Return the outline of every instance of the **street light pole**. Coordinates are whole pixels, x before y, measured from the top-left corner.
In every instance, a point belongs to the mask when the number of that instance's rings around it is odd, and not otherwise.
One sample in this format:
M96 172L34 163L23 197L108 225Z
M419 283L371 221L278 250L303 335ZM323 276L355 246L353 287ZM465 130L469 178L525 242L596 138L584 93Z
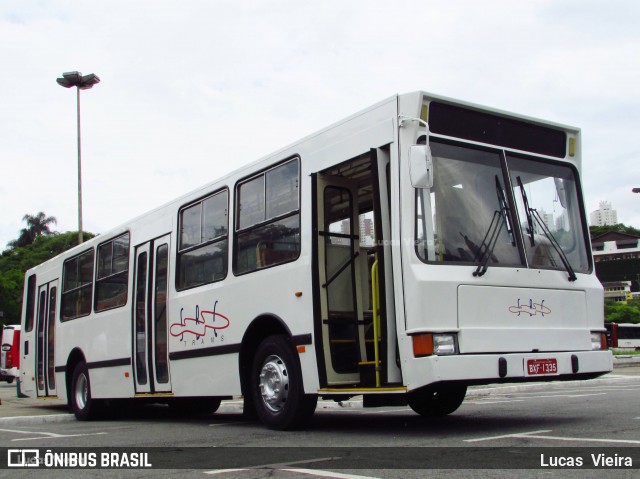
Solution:
M81 162L81 128L80 105L80 88L76 88L77 92L77 151L78 149L77 158L78 188L78 244L83 243L82 202L82 185Z
M81 127L80 104L80 90L90 89L96 84L100 82L99 76L93 74L83 75L79 72L75 71L71 72L63 73L63 77L56 80L58 84L66 88L76 87L77 91L77 146L78 152L77 156L78 162L78 244L83 242L82 207L81 158Z

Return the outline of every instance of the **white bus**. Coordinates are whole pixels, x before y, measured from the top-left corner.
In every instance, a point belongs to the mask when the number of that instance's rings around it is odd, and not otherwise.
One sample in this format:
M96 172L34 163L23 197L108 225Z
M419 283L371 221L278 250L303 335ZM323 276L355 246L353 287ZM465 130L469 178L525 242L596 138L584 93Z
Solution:
M407 404L421 415L447 415L461 406L468 385L597 377L612 370L612 354L607 350L603 317L603 290L594 273L580 180L580 130L420 92L394 96L279 151L66 252L26 273L24 293L21 388L25 395L66 399L79 420L96 417L107 400L129 399L158 401L193 411L214 412L222 399L243 396L246 412L256 414L269 428L288 429L304 423L313 413L318 398L343 399L362 394L365 406Z

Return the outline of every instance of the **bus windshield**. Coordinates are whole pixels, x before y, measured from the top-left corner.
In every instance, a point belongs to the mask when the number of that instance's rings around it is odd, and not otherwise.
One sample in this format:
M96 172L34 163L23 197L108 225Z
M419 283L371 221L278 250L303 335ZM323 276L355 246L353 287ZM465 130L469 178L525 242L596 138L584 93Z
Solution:
M573 270L587 273L589 268L578 199L578 193L574 171L568 167L544 162L540 160L512 155L504 155L502 151L479 148L467 145L455 145L431 141L434 166L434 183L431 189L416 190L416 251L424 262L520 267L527 263L531 268ZM515 228L520 228L524 245L524 253L519 250ZM509 179L505 178L504 171L509 171Z

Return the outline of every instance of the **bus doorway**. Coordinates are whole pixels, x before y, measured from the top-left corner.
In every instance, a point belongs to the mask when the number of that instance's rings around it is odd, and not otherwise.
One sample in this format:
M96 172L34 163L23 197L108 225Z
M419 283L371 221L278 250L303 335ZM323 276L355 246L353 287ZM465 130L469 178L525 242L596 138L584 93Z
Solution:
M133 310L133 355L132 362L134 366L135 390L137 394L169 393L171 389L168 355L168 326L167 307L169 268L170 234L163 237L136 246L135 283Z
M36 368L37 397L41 397L56 396L55 359L55 325L56 321L58 280L57 279L41 285L38 288L36 332L35 354Z
M391 261L390 246L383 241L390 233L387 177L389 158L385 149L373 149L369 153L315 174L316 254L317 261L316 314L316 336L321 344L320 360L324 365L325 385L329 387L380 387L399 380L399 370L396 365L395 318L393 311L393 292L386 287L391 284Z

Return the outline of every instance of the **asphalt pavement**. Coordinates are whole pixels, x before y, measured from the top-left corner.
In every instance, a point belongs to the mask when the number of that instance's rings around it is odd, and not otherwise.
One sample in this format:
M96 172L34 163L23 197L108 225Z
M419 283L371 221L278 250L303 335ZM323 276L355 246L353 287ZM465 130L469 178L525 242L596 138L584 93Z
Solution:
M74 420L74 416L70 413L66 403L56 398L18 398L16 384L9 384L2 382L0 386L0 426L24 424L38 424L54 422L61 422ZM549 383L537 383L500 384L470 387L467 392L467 397L490 396L494 394L506 394L527 391L534 391L538 388L548 387ZM565 386L567 383L576 385L589 384L600 381L608 381L613 375L640 376L640 355L622 357L618 356L614 357L614 369L612 373L593 380L581 381L561 381ZM346 401L339 402L322 400L318 402L318 409L345 408L362 408L362 397L358 396ZM236 398L235 400L223 401L219 411L229 413L242 411L242 398Z

